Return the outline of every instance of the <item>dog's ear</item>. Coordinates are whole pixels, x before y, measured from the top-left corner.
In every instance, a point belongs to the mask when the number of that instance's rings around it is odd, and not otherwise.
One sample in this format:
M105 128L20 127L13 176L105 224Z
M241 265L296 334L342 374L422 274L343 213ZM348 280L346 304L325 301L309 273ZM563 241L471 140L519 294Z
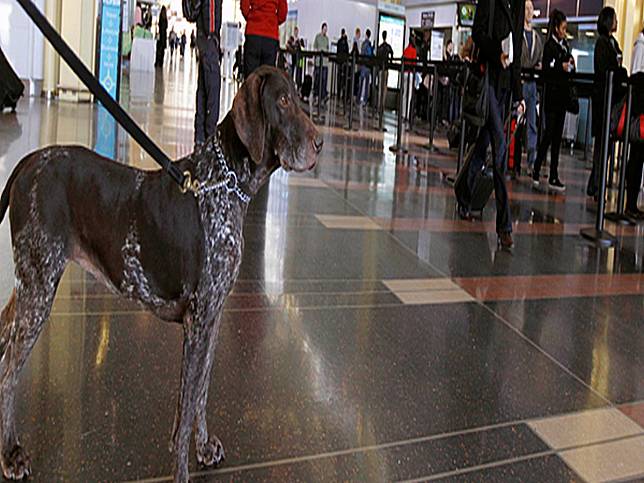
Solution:
M257 164L262 163L266 139L266 122L262 99L262 93L264 81L263 77L253 72L243 84L233 102L232 111L232 117L237 134L247 149L253 161Z

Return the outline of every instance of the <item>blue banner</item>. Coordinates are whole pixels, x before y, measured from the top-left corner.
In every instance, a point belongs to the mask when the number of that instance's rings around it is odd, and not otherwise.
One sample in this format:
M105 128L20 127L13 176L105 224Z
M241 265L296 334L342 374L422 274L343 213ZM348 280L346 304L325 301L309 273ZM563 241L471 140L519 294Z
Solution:
M101 5L100 25L99 61L98 77L101 84L114 99L118 99L118 93L120 70L120 51L119 51L121 28L121 0L102 0Z

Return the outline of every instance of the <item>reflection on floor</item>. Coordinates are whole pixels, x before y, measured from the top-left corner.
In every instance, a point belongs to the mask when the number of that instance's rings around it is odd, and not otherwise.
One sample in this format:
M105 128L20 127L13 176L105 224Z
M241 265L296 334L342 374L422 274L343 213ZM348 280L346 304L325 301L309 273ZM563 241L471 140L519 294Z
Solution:
M209 470L194 465L193 481L229 480L244 481L379 481L445 479L452 481L597 481L638 479L644 477L644 227L606 226L620 239L617 248L600 251L578 237L579 228L592 224L595 215L583 192L587 164L569 156L563 160L562 176L569 187L566 195L533 192L526 177L510 183L516 247L513 253L496 251L493 202L480 222L462 222L455 216L453 195L440 173L455 169L455 156L438 135L436 154L422 148L427 136L409 133L403 137L411 155L397 160L387 148L394 143L394 117L384 119L387 132L377 131L369 116L355 115L360 131L345 131L342 109L331 105L322 127L326 145L316 170L302 177L278 172L251 205L245 229L246 249L239 282L227 303L211 389L208 417L211 428L225 443L227 459L221 469ZM17 403L22 439L32 456L35 481L169 480L172 462L167 450L178 387L181 331L116 298L78 268L71 266L58 292L53 314L22 375ZM0 115L0 181L3 185L21 156L42 145L79 142L134 166L152 169L156 165L95 106L31 100L21 101L17 115ZM195 65L186 59L151 75L133 75L124 85L123 104L150 135L174 158L187 154L192 146ZM4 303L14 283L8 221L0 226L0 297ZM227 83L224 106L229 106L233 88Z

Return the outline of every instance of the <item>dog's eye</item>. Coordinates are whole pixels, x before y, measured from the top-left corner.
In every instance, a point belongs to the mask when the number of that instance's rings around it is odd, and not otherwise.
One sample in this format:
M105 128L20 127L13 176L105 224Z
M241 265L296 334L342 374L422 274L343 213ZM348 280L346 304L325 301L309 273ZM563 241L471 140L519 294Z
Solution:
M286 95L282 95L279 100L280 105L283 107L287 107L289 103L288 98Z

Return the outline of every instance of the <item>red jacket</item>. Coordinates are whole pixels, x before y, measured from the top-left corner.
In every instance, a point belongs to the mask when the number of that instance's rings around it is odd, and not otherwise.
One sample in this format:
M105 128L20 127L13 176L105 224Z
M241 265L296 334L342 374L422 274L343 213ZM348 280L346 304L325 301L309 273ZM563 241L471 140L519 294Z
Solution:
M288 9L287 4L287 0L241 0L241 7L242 13L247 22L245 31L246 35L255 35L279 40L279 36L278 27L286 20Z

